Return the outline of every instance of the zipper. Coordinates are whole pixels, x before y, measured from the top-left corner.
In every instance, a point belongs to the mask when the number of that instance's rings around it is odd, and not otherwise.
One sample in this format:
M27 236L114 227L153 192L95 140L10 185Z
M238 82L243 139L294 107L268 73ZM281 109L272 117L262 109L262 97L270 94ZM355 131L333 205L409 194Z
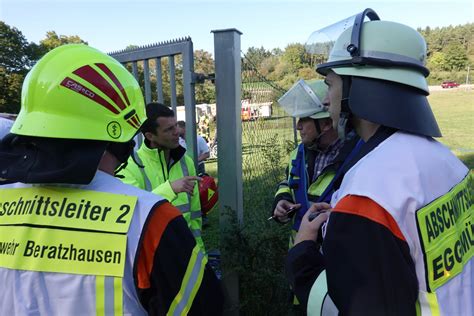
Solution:
M159 151L158 154L159 158L162 171L163 177L164 177L164 181L167 181L168 180L167 173L165 173L165 169L164 169L162 160L161 155L161 153L164 151Z

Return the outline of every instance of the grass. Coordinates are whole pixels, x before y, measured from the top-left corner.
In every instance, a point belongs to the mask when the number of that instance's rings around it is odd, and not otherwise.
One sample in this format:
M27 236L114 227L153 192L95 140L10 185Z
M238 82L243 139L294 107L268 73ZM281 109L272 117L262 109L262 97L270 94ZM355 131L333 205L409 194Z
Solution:
M268 306L274 306L277 311L272 313L276 315L288 315L293 314L286 309L290 306L285 300L286 286L281 269L286 248L285 240L275 240L274 235L285 236L289 235L279 230L279 225L265 221L269 215L274 192L277 184L283 177L283 172L287 159L286 142L293 140L293 127L290 119L277 118L268 120L258 120L254 122L244 122L242 129L243 178L244 182L244 224L250 235L265 241L273 242L273 246L266 246L260 252L254 245L258 244L259 240L245 239L246 244L250 244L246 253L246 257L254 258L255 262L263 261L258 266L267 265L268 269L255 271L255 279L249 284L241 284L241 288L251 292L250 303L247 291L240 299L248 299L242 308L256 308L262 300L266 301ZM438 140L450 148L470 169L474 169L474 90L450 89L451 90L435 91L428 98L443 135ZM216 207L208 216L210 225L203 230L203 237L207 250L219 249L219 211ZM217 159L206 162L206 171L211 175L217 178ZM272 251L281 256L277 258L271 256ZM245 274L240 282L246 283ZM262 288L274 290L267 293ZM257 276L268 279L264 280L258 280ZM281 279L273 277L281 275Z
M436 118L440 127L443 137L438 140L450 148L470 169L474 169L474 90L466 90L459 88L433 92L429 97L429 101L431 105Z

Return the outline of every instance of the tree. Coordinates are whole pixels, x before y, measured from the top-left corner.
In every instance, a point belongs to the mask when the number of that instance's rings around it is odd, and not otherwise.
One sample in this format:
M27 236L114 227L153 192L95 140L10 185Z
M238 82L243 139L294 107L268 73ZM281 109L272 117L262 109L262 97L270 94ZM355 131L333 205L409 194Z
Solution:
M313 68L309 67L305 67L298 70L298 78L306 80L313 79L319 76Z
M271 50L271 54L275 56L280 56L284 53L283 52L280 48L275 48Z
M46 53L53 49L62 45L69 44L88 44L86 41L82 40L79 36L75 35L70 36L62 35L57 35L55 31L48 31L46 34L46 38L40 41L40 46L43 50L45 54Z
M195 73L201 73L205 75L211 74L215 72L214 67L214 61L210 53L206 51L202 50L195 50L194 53L194 69ZM215 88L212 82L207 80L203 83L195 85L195 93L196 103L215 103Z
M0 112L18 113L20 106L20 99L22 83L27 72L30 69L37 57L37 45L33 43L28 43L26 39L20 31L16 27L11 27L0 20Z
M31 54L32 52L26 39L23 35L17 28L9 26L2 21L0 21L0 66L4 68L7 73L23 73L33 64L33 60L31 60Z
M249 60L251 64L255 65L258 69L263 60L272 55L271 54L271 53L264 48L262 47L259 48L252 47L248 48L246 55L245 53L244 63Z
M450 70L462 70L466 67L468 62L468 58L466 52L466 51L462 45L458 43L452 43L447 46L446 46L444 50L446 57L447 63Z
M296 72L300 69L306 66L309 66L309 56L306 52L304 45L297 43L291 44L286 47L281 57L282 61L288 64L292 72Z
M446 54L442 52L434 52L428 59L428 68L431 70L444 71L449 70L448 59L447 61Z
M260 67L260 72L263 76L267 77L271 75L275 70L275 69L279 62L278 57L274 56L269 56L261 62Z
M21 89L24 78L24 74L20 73L7 73L4 67L0 67L0 112L11 113L18 113L20 109Z

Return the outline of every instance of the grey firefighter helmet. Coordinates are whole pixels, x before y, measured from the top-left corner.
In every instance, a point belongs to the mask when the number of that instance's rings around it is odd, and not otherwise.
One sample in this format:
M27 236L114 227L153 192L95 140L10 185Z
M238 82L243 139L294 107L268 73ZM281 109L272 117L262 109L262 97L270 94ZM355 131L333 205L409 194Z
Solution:
M302 118L309 117L315 119L327 118L331 116L322 102L326 96L328 89L327 85L325 84L323 80L313 80L309 81L299 80L280 98L279 97L278 102L288 115L297 118Z
M347 18L341 28L342 32L335 40L326 38L325 48L329 43L333 43L327 61L318 65L316 71L323 75L327 75L330 70L343 77L343 100L347 100L347 106L354 115L363 119L386 126L422 135L438 137L441 133L426 97L429 93L426 78L429 74L429 70L425 67L426 57L426 43L422 36L415 30L405 25L387 21L381 21L376 13L369 8L352 18L353 24L348 27ZM322 43L310 42L310 47L321 47ZM312 36L316 33L320 36L321 31L316 31ZM366 15L370 21L364 22ZM336 28L331 26L333 33Z

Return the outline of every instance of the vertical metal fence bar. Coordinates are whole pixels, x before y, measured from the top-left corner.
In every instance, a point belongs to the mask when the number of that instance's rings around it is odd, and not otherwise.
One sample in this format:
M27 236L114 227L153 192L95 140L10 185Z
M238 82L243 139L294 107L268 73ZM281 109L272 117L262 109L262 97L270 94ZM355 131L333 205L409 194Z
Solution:
M123 64L131 63L133 76L140 83L141 70L140 73L138 63L143 61L143 67L145 99L147 103L152 101L152 92L149 59L155 60L156 78L156 98L158 102L164 103L165 99L165 94L163 90L163 79L162 59L168 57L169 67L170 103L176 114L177 100L177 95L175 61L174 55L185 55L183 63L183 95L186 108L186 120L188 121L187 138L189 146L188 150L196 151L194 154L195 164L197 164L195 101L195 96L193 79L194 73L193 50L193 45L190 37L177 40L169 41L150 46L133 49L128 49L108 54Z
M159 103L163 103L164 102L163 93L162 71L161 58L157 58L155 59L156 65L155 64L156 70L156 86L157 96L157 100Z
M151 93L150 80L149 61L150 60L146 59L142 62L144 62L144 80L145 98L145 102L147 103L151 102Z
M132 64L132 73L136 80L139 81L138 72L138 70L137 61L133 61Z
M177 113L176 110L177 103L176 90L176 85L175 66L175 62L173 54L172 56L168 56L169 65L170 85L171 106L174 112Z
M216 93L217 125L218 157L219 202L221 241L225 240L224 234L235 219L239 224L243 223L242 140L241 105L241 64L240 51L241 45L240 38L241 32L235 29L213 30L214 37L215 75ZM239 282L238 275L224 270L223 284L226 290L226 315L239 315ZM228 257L224 249L222 255L223 267L227 266L226 261Z
M186 134L186 143L188 152L192 153L192 157L197 171L198 164L197 143L196 127L195 92L195 87L193 78L194 70L193 43L190 40L185 47L182 54L183 72L183 88L185 111L185 119L187 123Z
M293 139L296 146L298 139L296 124L297 126L297 122L296 118L293 117L292 119L293 131Z

